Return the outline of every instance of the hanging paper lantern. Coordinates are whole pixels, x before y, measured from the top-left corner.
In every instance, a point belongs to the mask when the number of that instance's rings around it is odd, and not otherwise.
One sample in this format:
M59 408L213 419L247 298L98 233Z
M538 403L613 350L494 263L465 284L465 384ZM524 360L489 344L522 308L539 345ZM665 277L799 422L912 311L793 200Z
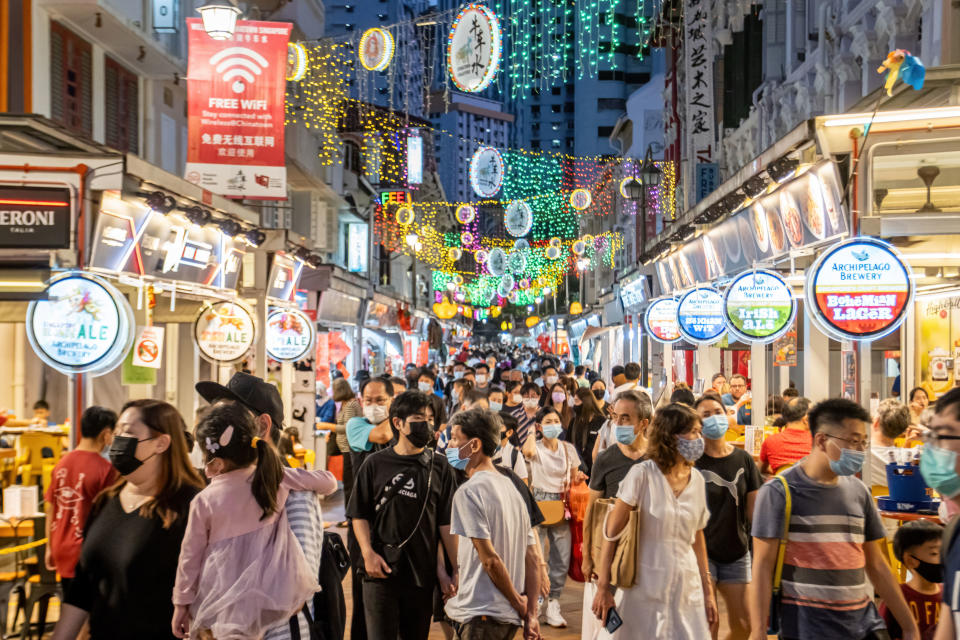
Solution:
M502 310L500 306L494 306L490 308L490 316L494 318L498 317L502 314L501 313Z
M286 73L286 80L292 82L298 82L304 78L308 67L309 59L307 50L303 44L299 43L288 43L288 47Z
M447 65L449 76L457 88L462 91L475 93L480 92L488 87L498 72L502 55L502 33L499 21L495 13L482 4L469 4L462 8L451 25L447 45Z
M388 67L393 57L395 45L393 37L390 32L380 28L370 28L363 33L359 45L359 58L363 67L370 71L383 71Z
M557 246L550 246L546 248L545 253L546 257L551 260L555 260L559 258L561 254L561 249Z
M499 247L490 251L486 262L488 270L491 274L499 276L503 275L507 268L507 254Z
M462 246L467 246L472 245L474 241L474 237L472 233L466 231L461 233L460 238Z
M508 322L506 321L502 321L500 327L501 325L501 330L506 331L508 328Z
M515 252L508 255L508 269L514 273L522 273L526 268L527 262L526 257L523 253Z
M501 154L497 149L487 146L481 146L476 150L471 159L469 167L469 176L474 193L481 198L493 198L499 191L502 185L504 170L504 162Z
M459 249L454 247L449 249L447 253L448 260L455 262L461 258L463 252Z
M549 241L549 245L552 246L560 247L562 243L560 238L558 237L552 237Z
M468 224L474 220L476 216L476 210L472 205L466 204L461 204L456 210L455 216L458 222L462 224Z
M571 251L576 255L581 255L585 252L586 248L586 244L581 240L577 240L571 247Z
M515 237L523 236L530 232L533 222L533 212L529 205L523 200L514 200L508 205L504 215L504 221L505 227L508 233Z
M569 200L571 207L578 211L582 211L586 209L590 206L592 199L591 193L588 189L582 188L578 188L571 192Z
M404 225L408 225L413 223L415 219L415 213L412 207L406 206L402 206L396 210L395 218L398 224Z
M474 256L477 263L482 265L487 263L489 255L488 250L480 249L475 252ZM472 244L471 242L466 244Z
M537 316L530 316L526 318L525 323L528 328L531 328L540 322L540 318Z
M571 315L577 315L583 312L581 303L579 301L575 301L571 303L569 311Z

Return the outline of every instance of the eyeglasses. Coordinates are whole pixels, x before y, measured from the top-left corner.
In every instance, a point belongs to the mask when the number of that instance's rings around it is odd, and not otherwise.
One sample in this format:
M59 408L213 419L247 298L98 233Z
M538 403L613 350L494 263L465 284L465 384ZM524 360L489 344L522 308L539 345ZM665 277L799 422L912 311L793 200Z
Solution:
M863 451L867 449L869 445L869 439L855 440L833 435L829 434L823 434L828 437L843 441L851 446L851 448L861 451Z
M928 444L934 447L941 447L943 442L948 441L960 441L960 436L956 435L948 435L946 434L942 435L932 430L928 430L920 434L919 438L924 444Z

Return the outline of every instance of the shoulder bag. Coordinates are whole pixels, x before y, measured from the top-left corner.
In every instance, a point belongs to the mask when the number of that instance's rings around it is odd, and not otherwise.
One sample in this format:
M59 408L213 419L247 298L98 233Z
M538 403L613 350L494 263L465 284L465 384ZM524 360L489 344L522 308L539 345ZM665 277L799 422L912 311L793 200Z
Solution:
M785 493L784 524L778 547L777 558L773 579L773 583L768 620L768 635L774 635L779 634L780 630L781 599L782 601L781 584L783 567L786 547L788 539L789 527L792 509L791 495L787 481L781 474L774 477L782 483Z
M396 571L396 565L402 554L402 550L410 541L418 531L428 505L430 501L430 492L432 484L432 473L434 457L431 449L426 450L430 457L430 463L428 469L428 479L424 499L417 522L407 537L400 543L396 545L388 543L383 544L381 555L389 566L392 572ZM415 472L405 474L385 490L380 502L375 508L377 512L384 507L386 503L396 495L399 490Z
M564 456L564 468L563 499L538 501L537 503L544 517L544 521L541 526L552 526L569 519L570 515L566 500L566 494L568 490L569 482L569 465L566 448L564 441L559 441L558 444L562 451Z

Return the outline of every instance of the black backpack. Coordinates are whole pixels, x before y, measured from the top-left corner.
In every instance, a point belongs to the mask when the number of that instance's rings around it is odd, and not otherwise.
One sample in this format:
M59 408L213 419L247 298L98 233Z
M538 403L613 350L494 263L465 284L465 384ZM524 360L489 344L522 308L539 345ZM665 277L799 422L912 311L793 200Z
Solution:
M313 607L316 619L312 616L306 602L301 610L307 621L310 635L308 640L343 640L345 631L346 612L342 581L350 567L349 556L340 534L332 532L324 532L318 581L321 589L313 595ZM295 640L302 640L297 617L293 616L290 620L291 637Z

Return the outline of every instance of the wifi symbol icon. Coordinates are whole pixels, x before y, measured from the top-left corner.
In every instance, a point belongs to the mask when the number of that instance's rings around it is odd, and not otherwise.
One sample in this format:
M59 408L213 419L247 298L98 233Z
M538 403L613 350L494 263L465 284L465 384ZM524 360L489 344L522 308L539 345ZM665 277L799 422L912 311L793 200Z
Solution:
M238 94L244 92L248 84L252 84L268 65L267 59L256 51L243 47L231 47L222 50L211 56L209 63L214 66L217 74L221 76L224 81L229 82L233 80L231 87L232 91Z

